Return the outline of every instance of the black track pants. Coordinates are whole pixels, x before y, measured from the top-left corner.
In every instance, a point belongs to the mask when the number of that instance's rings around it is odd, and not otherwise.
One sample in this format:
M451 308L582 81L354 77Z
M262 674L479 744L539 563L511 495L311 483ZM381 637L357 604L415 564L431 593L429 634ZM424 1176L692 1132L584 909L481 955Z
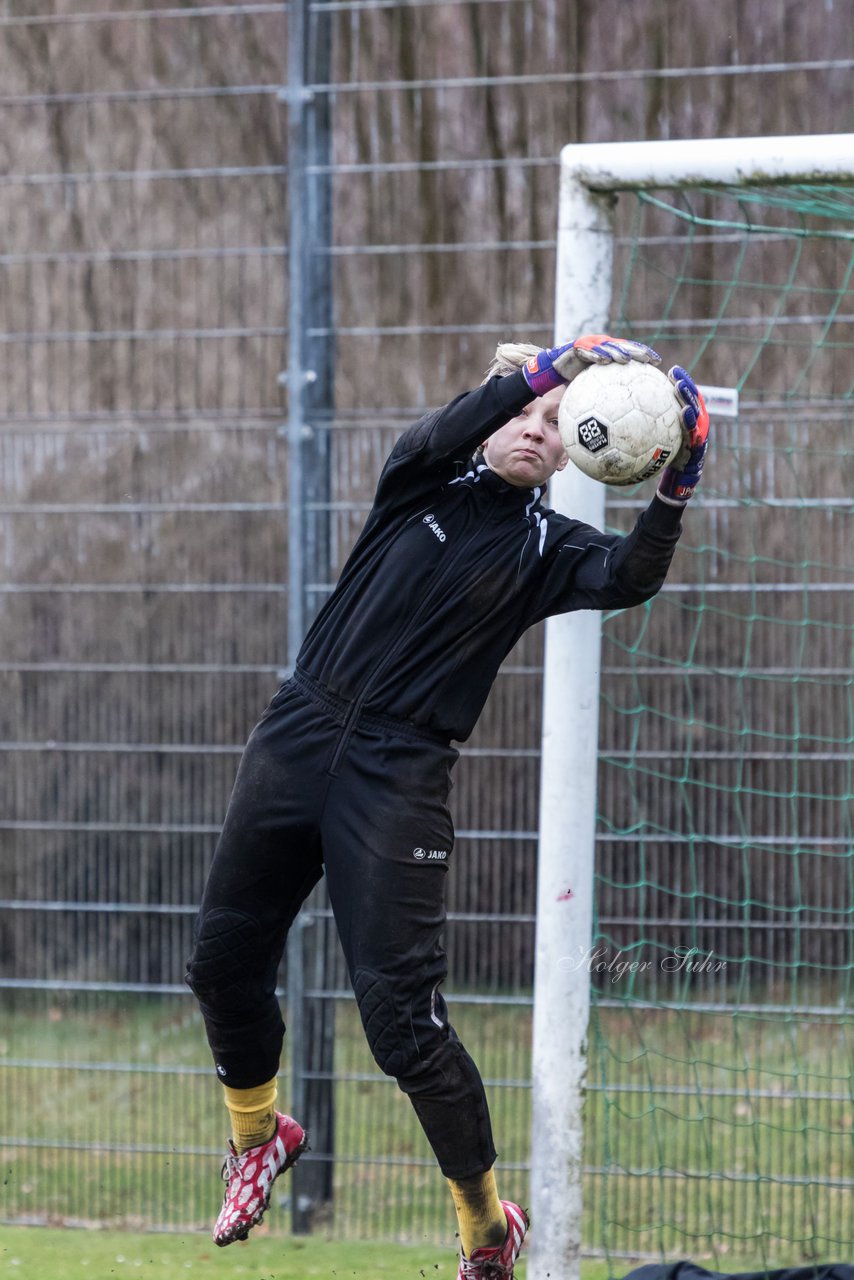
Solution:
M187 980L199 1000L218 1074L225 1084L246 1089L271 1078L278 1070L284 1027L275 993L277 972L288 930L307 894L325 871L333 911L368 1041L377 1063L410 1098L444 1175L461 1179L487 1170L496 1160L489 1115L480 1074L451 1027L439 988L448 970L440 937L445 918L444 887L454 836L447 804L451 768L458 755L452 747L391 718L362 714L354 725L345 725L348 708L300 673L281 687L247 742L202 901Z

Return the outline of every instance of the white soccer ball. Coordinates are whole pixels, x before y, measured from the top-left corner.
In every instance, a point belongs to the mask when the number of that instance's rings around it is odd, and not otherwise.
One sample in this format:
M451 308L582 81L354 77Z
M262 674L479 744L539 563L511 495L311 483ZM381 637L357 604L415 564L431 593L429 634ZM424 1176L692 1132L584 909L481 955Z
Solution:
M648 479L674 460L684 444L679 402L673 386L665 374L653 366L634 361L624 364L591 365L571 382L561 400L559 411L559 429L568 457L586 475L608 485L624 486Z

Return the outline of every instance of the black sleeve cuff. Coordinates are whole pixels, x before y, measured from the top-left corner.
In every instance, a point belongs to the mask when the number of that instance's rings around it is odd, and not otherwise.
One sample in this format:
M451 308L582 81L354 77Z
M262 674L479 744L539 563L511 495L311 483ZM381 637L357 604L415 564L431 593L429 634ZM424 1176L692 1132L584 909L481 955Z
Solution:
M655 494L644 515L644 525L648 530L671 536L681 530L681 523L684 506L675 506L662 501Z
M502 405L507 411L510 418L515 417L525 405L531 403L536 397L526 380L522 371L518 370L512 374L492 379L498 399Z

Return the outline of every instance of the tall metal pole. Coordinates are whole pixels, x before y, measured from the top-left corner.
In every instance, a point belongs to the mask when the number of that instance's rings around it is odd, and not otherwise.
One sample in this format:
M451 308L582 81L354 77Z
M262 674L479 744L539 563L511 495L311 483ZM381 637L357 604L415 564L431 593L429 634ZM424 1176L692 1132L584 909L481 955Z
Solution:
M323 600L323 584L328 584L331 572L329 520L329 425L334 403L331 258L332 218L331 179L327 169L331 153L330 95L315 93L311 85L330 81L331 15L311 11L309 0L289 0L288 85L280 96L288 105L289 290L288 391L288 568L289 580L287 654L291 671L306 631ZM334 927L325 916L307 906L290 931L287 949L291 1108L309 1132L312 1148L320 1159L305 1158L295 1169L291 1180L293 1229L297 1233L309 1232L315 1212L332 1199L334 1141L334 1085L333 1080L334 1002L321 996L307 997L307 985L322 992L337 985L328 976L333 954L327 934ZM319 886L312 899L315 908L326 906L325 885Z
M598 612L584 611L549 619L546 629L543 716L533 1042L533 1091L531 1201L536 1230L532 1234L528 1273L531 1280L560 1276L562 1280L579 1280L581 1243L582 1108L585 1083L590 977L586 961L591 943L597 769L601 618ZM593 194L565 176L560 191L555 341L560 344L582 334L606 330L611 295L613 234L610 197ZM549 484L556 508L601 529L604 518L604 488L570 465Z
M305 363L304 309L306 240L304 123L305 95L305 53L308 0L290 0L288 23L288 85L281 95L288 107L288 181L289 219L288 260L289 305L288 314L288 367L283 377L288 389L287 443L288 447L288 614L287 654L289 669L293 669L305 630L304 562L303 558L304 508L302 463L305 385L311 374Z

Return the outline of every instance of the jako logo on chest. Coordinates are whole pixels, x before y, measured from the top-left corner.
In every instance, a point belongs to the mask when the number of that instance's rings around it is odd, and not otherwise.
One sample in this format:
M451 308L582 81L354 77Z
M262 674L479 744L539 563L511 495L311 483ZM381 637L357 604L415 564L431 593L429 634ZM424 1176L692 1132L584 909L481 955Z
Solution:
M422 522L429 527L440 542L444 543L446 540L446 535L438 523L433 513L428 513L423 518Z

